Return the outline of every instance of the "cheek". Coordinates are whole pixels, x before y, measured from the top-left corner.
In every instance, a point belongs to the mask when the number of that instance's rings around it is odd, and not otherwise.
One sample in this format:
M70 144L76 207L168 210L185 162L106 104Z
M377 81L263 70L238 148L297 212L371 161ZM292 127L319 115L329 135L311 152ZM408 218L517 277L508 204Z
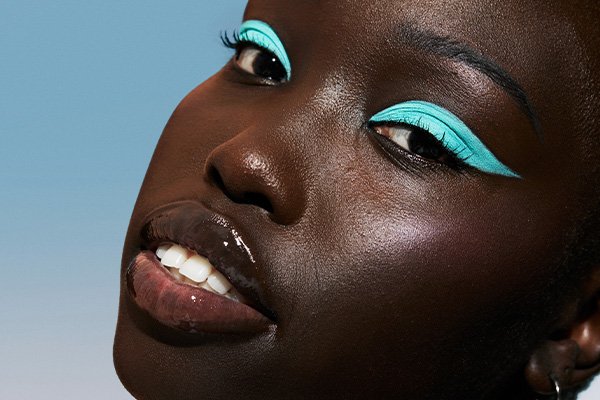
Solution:
M507 366L506 371L515 371L548 323L541 312L547 295L544 291L551 280L565 245L565 238L557 234L568 222L558 218L548 218L548 210L539 210L532 196L509 191L496 193L469 180L416 177L405 175L389 187L390 178L374 173L367 177L347 178L353 185L328 194L322 210L322 216L314 219L327 222L319 226L319 246L312 251L317 262L308 279L312 292L305 300L314 310L314 335L319 337L321 354L330 354L329 359L345 359L340 365L355 365L360 362L381 365L387 380L396 371L389 363L406 366L402 371L413 371L414 376L444 377L435 371L454 370L479 380L488 369L484 362ZM549 320L556 310L545 310ZM501 377L489 376L487 383ZM437 387L449 387L447 381Z

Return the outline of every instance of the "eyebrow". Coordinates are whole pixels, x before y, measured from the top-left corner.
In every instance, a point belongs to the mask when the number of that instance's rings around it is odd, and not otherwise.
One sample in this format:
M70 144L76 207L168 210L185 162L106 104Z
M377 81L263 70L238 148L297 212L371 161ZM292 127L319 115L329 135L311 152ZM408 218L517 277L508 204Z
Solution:
M432 32L422 30L414 26L408 25L403 25L400 29L400 39L411 45L424 50L462 63L482 73L507 92L516 102L521 110L528 117L538 137L542 139L541 125L533 107L529 99L521 85L505 70L493 61L478 51L472 48L467 45L449 37L440 36Z

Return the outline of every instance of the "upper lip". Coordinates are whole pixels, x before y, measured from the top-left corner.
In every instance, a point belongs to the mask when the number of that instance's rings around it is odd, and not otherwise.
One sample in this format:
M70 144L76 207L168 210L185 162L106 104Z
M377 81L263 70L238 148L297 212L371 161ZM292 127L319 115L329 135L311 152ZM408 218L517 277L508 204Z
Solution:
M244 303L260 312L272 321L276 320L276 315L267 305L263 283L260 277L260 268L251 250L252 246L243 238L239 231L227 218L214 212L197 202L187 201L166 205L152 212L146 219L141 231L141 249L154 250L162 243L167 242L176 243L188 248L207 258L216 269L223 274L242 295L244 299Z

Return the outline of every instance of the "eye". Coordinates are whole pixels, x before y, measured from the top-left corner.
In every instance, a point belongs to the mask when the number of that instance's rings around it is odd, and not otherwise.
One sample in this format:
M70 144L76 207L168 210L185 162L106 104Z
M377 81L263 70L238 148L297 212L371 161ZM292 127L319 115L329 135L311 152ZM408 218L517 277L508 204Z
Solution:
M466 165L486 173L516 178L521 177L497 159L494 155L462 121L448 110L434 104L422 101L408 101L388 108L376 114L370 119L369 124L377 134L384 136L400 148L423 158L446 164L452 167Z
M266 79L277 82L285 82L290 80L291 76L291 66L289 58L283 44L274 30L267 23L256 20L250 20L245 22L241 25L239 33L233 42L225 37L223 40L225 45L236 49L236 55L234 61L238 68L250 74Z
M287 74L285 68L277 57L269 52L263 49L249 45L241 48L235 58L235 61L239 68L253 75L278 82L283 82L287 80ZM239 46L244 46L243 42Z
M430 133L424 129L419 127L406 124L398 124L396 125L382 125L374 127L375 132L393 142L399 147L406 151L427 159L451 166L449 167L457 168L465 162L460 154L456 154L448 149Z

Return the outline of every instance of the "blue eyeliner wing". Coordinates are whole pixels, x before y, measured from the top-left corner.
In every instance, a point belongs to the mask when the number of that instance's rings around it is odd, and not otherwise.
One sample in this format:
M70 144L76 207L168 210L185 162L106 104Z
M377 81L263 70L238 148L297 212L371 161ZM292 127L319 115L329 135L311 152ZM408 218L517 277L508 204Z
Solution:
M371 118L370 122L393 122L426 127L429 132L449 150L459 154L466 164L487 173L515 178L522 178L497 159L493 154L465 124L451 112L437 105L423 101L414 100L398 104L381 111Z
M257 20L249 20L242 23L239 35L240 40L252 42L261 47L266 49L274 54L279 60L285 68L287 75L287 80L291 79L291 64L284 46L276 33L267 23Z

